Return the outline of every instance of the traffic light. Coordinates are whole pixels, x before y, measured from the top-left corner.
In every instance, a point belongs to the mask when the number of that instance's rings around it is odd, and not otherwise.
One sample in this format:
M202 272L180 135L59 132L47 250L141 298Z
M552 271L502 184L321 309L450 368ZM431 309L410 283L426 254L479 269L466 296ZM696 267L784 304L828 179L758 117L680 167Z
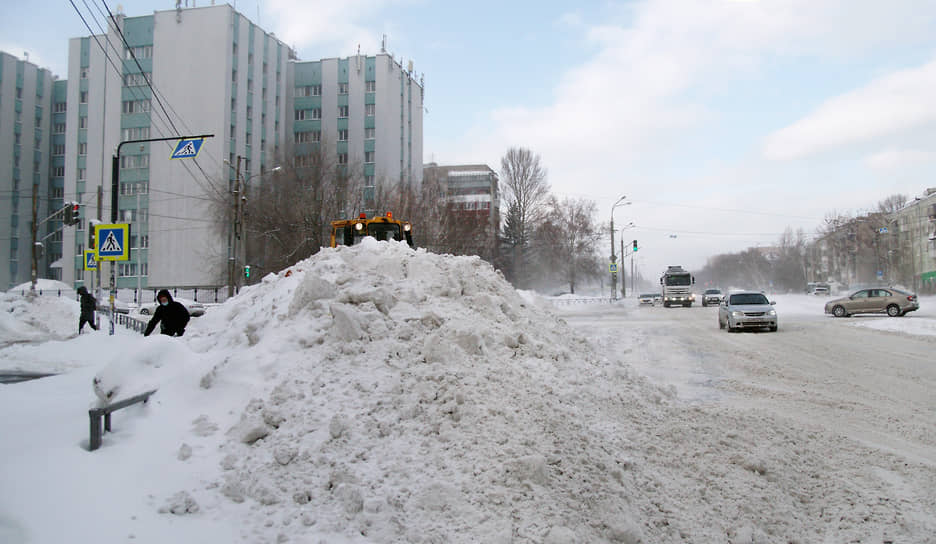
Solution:
M633 251L636 252L638 251L638 247L637 240L633 240Z
M64 214L63 223L69 226L74 225L78 223L80 219L79 215L80 213L80 204L76 202L70 202L66 204L64 210Z
M245 265L244 268L244 277L247 279L249 279L250 275L250 267L249 265Z

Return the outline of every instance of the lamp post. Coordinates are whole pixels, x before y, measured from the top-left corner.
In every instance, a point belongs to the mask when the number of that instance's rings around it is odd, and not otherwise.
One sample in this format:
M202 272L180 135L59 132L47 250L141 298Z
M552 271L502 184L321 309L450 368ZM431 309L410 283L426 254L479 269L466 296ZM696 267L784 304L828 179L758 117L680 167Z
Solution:
M281 170L281 166L276 166L268 172L259 172L248 176L242 180L240 165L243 157L237 155L237 165L232 165L226 158L223 162L235 170L235 178L232 192L233 202L231 223L229 224L228 275L229 284L228 289L228 297L233 296L235 287L240 285L240 276L237 272L237 265L238 245L244 236L245 230L244 212L247 201L246 195L250 180L256 177ZM247 244L245 239L244 244L244 261L246 262L246 256Z
M623 202L626 200L626 196L622 196L612 205L610 222L611 238L611 254L610 258L611 264L611 299L616 301L617 295L617 274L616 270L617 258L615 254L614 233L614 227L613 214L616 207L630 204L630 202Z

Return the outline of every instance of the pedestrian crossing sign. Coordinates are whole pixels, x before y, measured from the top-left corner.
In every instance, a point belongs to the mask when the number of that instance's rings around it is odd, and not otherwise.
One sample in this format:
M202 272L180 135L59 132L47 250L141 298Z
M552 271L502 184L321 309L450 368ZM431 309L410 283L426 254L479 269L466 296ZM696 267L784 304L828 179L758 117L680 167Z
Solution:
M95 257L97 261L124 261L129 260L129 250L130 224L98 224L96 227L95 242L96 240Z
M175 159L196 158L201 148L205 138L190 138L186 139L180 139L169 159Z
M95 257L95 252L92 248L84 251L84 271L94 271L98 270L97 261Z

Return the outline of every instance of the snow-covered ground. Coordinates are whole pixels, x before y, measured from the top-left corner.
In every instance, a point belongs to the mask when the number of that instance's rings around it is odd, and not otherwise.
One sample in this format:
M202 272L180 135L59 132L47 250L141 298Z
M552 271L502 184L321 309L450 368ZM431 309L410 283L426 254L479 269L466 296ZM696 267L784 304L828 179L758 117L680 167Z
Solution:
M102 331L74 336L79 309L73 296L26 302L18 295L0 294L0 368L60 372L58 376L0 387L0 460L0 542L547 542L927 542L936 532L934 464L893 451L884 452L824 428L715 397L701 403L680 390L678 373L651 375L651 363L677 368L690 351L681 347L669 354L638 347L654 343L649 329L684 317L687 337L703 334L708 308L667 314L624 304L603 306L623 323L615 337L586 314L600 304L560 308L529 293L518 293L478 258L441 256L369 239L359 246L328 249L254 286L192 321L184 338L142 337L119 328L113 337ZM87 408L99 402L91 386L95 375L125 395L154 385L160 388L148 403L116 412L101 449L89 453ZM788 319L828 324L818 299L777 297L783 341ZM766 369L764 362L738 345L733 357ZM769 335L736 335L732 341L749 344ZM872 318L844 324L849 328L882 321ZM922 314L899 322L936 321ZM933 417L933 413L911 412L905 418Z

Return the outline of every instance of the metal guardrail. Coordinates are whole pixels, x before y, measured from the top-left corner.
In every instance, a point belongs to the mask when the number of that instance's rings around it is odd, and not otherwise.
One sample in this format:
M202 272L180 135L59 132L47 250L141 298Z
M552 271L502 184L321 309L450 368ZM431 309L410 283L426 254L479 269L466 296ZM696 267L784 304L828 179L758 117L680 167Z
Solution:
M552 304L557 305L597 304L611 304L616 302L608 298L558 298L554 299L548 299Z
M111 414L113 412L139 402L146 403L151 395L156 392L156 388L138 395L98 408L93 408L89 410L90 425L90 433L89 448L91 452L101 447L103 432L111 432ZM103 419L103 431L101 424Z
M115 317L115 323L142 334L148 324L148 320L142 320L131 315L118 312ZM101 311L97 312L100 317L99 323L104 323L109 321L109 312Z

